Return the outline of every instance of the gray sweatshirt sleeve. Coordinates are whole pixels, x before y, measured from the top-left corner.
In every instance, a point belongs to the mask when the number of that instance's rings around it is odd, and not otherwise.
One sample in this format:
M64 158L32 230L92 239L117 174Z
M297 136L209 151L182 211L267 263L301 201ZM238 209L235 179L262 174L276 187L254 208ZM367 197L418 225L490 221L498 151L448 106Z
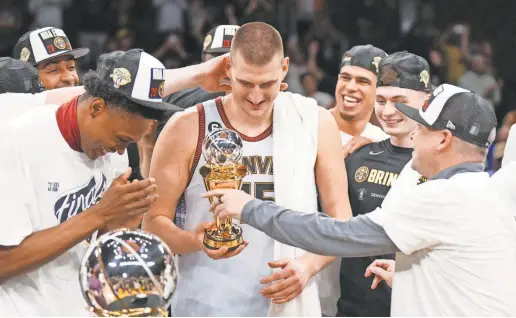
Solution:
M252 200L245 205L241 218L243 222L263 232L281 243L297 247L314 254L347 257L377 256L399 252L399 250L387 235L383 228L375 223L366 215L361 215L346 221L341 221L330 217L322 213L302 213L283 208L272 203L258 200Z

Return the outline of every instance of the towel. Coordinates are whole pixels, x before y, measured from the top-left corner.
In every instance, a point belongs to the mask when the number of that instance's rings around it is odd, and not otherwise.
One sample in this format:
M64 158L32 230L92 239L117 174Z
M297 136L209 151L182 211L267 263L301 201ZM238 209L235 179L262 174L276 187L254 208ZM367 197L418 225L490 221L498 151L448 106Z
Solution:
M273 124L273 162L275 193L275 201L278 205L301 212L313 213L317 211L317 190L314 169L317 155L318 141L318 106L315 100L300 95L287 92L280 92L274 103ZM290 302L281 305L271 304L268 316L281 317L289 317L293 316L304 317L321 316L321 312L316 281L312 278L307 283L302 293ZM295 259L306 253L305 251L291 246L274 242L274 254L275 260L284 259Z

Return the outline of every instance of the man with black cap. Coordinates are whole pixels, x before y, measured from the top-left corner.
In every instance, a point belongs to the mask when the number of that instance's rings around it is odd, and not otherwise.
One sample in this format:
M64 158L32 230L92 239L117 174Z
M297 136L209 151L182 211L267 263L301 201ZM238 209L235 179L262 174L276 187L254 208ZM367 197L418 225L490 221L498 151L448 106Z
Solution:
M81 259L88 245L85 240L94 237L98 231L102 232L121 227L137 227L142 215L157 198L153 179L128 182L131 169L120 171L115 156L124 152L129 143L138 141L154 120L159 120L164 112L176 107L162 101L165 84L166 70L158 60L138 48L125 52L115 52L102 56L96 72L90 71L84 78L85 93L61 105L40 107L25 113L9 122L1 131L10 138L0 139L0 175L0 216L2 220L0 227L0 316L88 316L76 277Z
M379 141L389 138L380 128L369 123L374 107L376 86L378 70L378 66L381 60L387 56L384 51L371 45L360 45L352 48L344 54L341 63L335 93L336 106L330 111L336 121L341 132L342 144L346 145L353 137L362 136L374 141Z
M395 106L395 102L402 102L417 109L421 108L431 93L429 67L428 62L420 56L406 52L396 52L382 59L379 64L379 71L376 92L375 112L379 122L390 138L382 141L369 144L357 150L346 158L346 169L348 173L348 194L353 214L355 216L367 213L381 206L382 201L390 190L393 183L412 156L413 146L411 135L417 123L397 110ZM375 259L371 257L342 259L340 274L341 297L338 302L338 316L390 316L391 290L386 284L379 284L374 291L370 288L371 280L363 276L364 270ZM382 257L387 259L394 258L392 254Z
M232 216L282 242L314 253L347 257L361 257L396 253L396 269L393 282L391 316L516 316L514 297L516 293L516 224L507 198L500 197L493 181L483 169L488 149L495 137L497 121L489 102L473 92L444 83L434 91L431 98L419 109L400 103L395 103L397 110L418 123L412 134L414 146L412 167L419 173L429 177L428 182L406 189L405 198L390 205L388 209L382 208L346 221L335 220L319 213L307 214L285 209L274 204L255 199L241 191L220 189L205 193L203 197L218 196L212 207L217 217Z
M20 38L13 51L13 58L31 63L38 69L41 82L47 90L57 88L75 86L79 85L79 77L77 73L76 64L75 60L88 54L90 49L85 48L73 49L68 38L62 29L51 27L46 27L27 32Z

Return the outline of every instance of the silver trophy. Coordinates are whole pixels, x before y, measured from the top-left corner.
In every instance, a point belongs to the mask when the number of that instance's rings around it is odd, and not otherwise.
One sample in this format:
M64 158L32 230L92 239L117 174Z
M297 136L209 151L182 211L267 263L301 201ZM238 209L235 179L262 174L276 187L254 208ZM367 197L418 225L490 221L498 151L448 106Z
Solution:
M125 229L121 229L103 234L97 241L92 243L83 259L79 275L81 289L89 310L99 317L126 316L133 317L168 316L167 308L176 287L178 275L177 264L167 245L162 242L157 236L144 232Z

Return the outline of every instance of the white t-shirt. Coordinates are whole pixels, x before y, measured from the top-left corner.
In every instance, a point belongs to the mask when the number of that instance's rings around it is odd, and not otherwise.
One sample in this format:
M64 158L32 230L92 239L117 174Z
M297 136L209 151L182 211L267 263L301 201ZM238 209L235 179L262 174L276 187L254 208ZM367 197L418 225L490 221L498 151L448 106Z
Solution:
M110 185L114 177L122 173L114 161L120 162L120 155L111 153L92 161L84 154L72 150L62 136L57 125L55 112L58 106L47 106L32 110L13 120L0 130L5 138L0 139L0 209L0 246L16 246L32 233L56 226L90 207L99 201L103 193ZM54 260L34 270L3 281L0 286L0 316L89 316L79 285L78 276L81 260L88 245L83 241Z
M516 159L516 124L513 124L509 132L508 138L505 145L504 153L502 161L502 166L504 166L510 162L515 161Z
M35 107L40 105L44 105L47 97L47 92L40 92L42 93L34 94L8 93L0 94L0 127L5 126L10 120Z
M401 251L396 256L396 270L393 282L391 316L512 316L516 315L516 244L516 223L509 206L493 185L493 181L486 172L459 173L449 179L434 180L405 189L405 200L396 200L396 204L386 209L380 208L368 214L373 221L383 227L390 238Z
M381 128L370 123L367 123L367 124L364 129L364 131L359 135L361 136L369 139L373 141L374 142L378 142L386 139L390 137L390 136L385 133ZM340 134L341 132L342 145L344 145L348 143L348 142L352 140L353 136L347 134L341 131Z

